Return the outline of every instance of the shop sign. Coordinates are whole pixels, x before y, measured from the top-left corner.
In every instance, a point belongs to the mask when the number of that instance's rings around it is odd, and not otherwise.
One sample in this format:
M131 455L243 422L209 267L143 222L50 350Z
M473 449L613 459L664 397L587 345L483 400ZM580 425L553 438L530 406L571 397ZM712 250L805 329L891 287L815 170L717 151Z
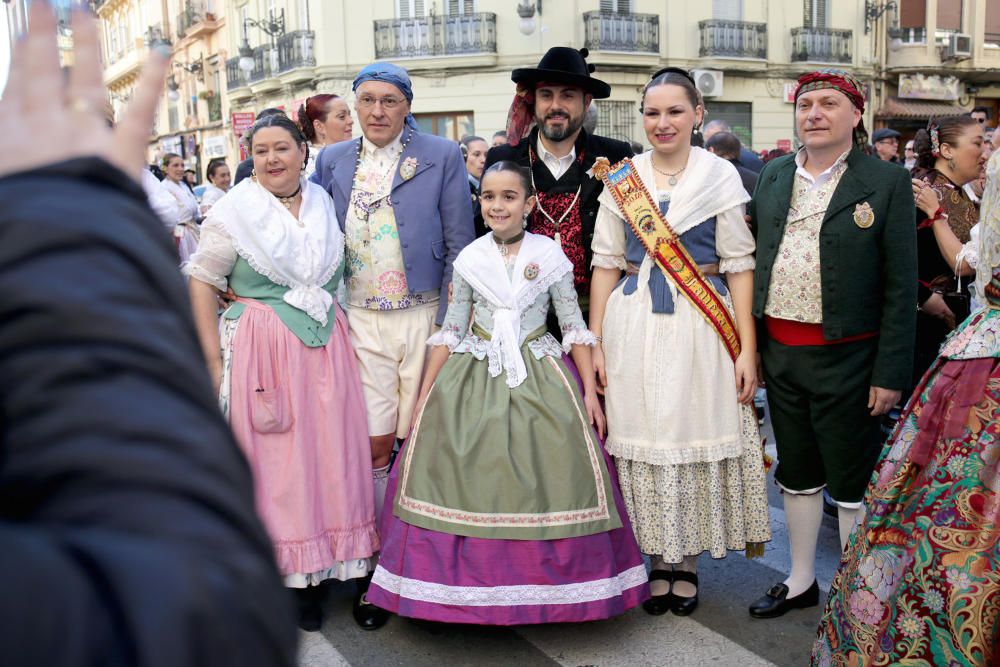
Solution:
M898 97L905 99L939 100L946 101L958 101L961 96L961 83L957 77L951 76L914 74L899 74Z
M160 144L160 148L163 153L173 153L181 156L183 152L183 143L180 136L161 137Z
M231 115L233 132L237 137L241 137L248 129L252 127L255 119L255 114L252 112L233 112Z
M792 143L791 139L779 139L776 143L777 149L788 152L791 152L792 148Z

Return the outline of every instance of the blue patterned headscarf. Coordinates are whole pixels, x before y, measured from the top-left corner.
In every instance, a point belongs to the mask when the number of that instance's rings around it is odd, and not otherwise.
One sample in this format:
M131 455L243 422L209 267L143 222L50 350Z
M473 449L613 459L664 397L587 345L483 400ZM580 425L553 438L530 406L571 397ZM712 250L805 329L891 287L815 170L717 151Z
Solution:
M360 71L354 80L352 89L355 93L359 86L368 81L376 81L389 83L397 87L410 104L413 99L412 85L407 70L399 66L389 63L374 63L367 66ZM405 124L413 130L419 130L414 117L411 113L406 116Z

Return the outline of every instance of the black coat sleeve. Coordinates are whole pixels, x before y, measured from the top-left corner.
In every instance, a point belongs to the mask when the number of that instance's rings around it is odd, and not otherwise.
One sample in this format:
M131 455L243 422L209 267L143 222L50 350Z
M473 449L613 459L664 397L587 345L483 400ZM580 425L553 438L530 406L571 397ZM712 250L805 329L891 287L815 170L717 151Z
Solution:
M0 179L0 403L0 651L10 665L194 665L293 665L296 634L292 609L273 562L270 543L254 512L250 471L217 407L205 368L172 244L147 204L138 186L107 163L94 159L72 161Z

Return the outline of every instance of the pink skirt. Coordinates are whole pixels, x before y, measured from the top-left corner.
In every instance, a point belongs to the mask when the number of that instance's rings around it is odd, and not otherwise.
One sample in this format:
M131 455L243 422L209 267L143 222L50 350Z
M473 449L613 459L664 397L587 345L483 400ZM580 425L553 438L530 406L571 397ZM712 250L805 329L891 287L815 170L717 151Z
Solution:
M232 428L250 463L255 482L256 507L273 541L277 562L282 575L315 573L337 567L337 563L367 558L378 552L379 544L375 521L371 459L365 407L356 359L349 342L347 320L339 307L335 307L336 319L328 343L323 347L305 346L269 307L254 300L239 299L247 307L240 317L232 343L229 413Z

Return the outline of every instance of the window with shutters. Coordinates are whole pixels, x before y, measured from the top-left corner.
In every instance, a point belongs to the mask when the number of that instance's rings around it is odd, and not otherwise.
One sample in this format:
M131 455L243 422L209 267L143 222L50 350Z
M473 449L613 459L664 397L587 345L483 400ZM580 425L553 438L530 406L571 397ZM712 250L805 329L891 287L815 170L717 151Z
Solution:
M743 18L743 0L713 0L713 18L724 20L741 21Z
M962 25L962 0L938 0L937 7L937 29L940 31L961 31Z
M419 114L413 114L421 132L447 138L457 142L463 137L475 133L474 118L474 112L462 112Z
M469 15L475 13L475 0L447 0L445 4L446 14L453 16Z
M824 28L828 27L828 0L805 0L804 5L804 11L803 24L805 27L818 28Z
M926 42L927 0L899 0L898 21L899 27L898 31L900 40L904 43L909 43L913 44Z
M425 0L396 0L397 18L417 18L425 16Z
M986 4L984 37L986 42L1000 47L1000 2L993 1Z
M632 0L600 0L600 4L599 8L602 13L619 13L626 14L631 13Z

